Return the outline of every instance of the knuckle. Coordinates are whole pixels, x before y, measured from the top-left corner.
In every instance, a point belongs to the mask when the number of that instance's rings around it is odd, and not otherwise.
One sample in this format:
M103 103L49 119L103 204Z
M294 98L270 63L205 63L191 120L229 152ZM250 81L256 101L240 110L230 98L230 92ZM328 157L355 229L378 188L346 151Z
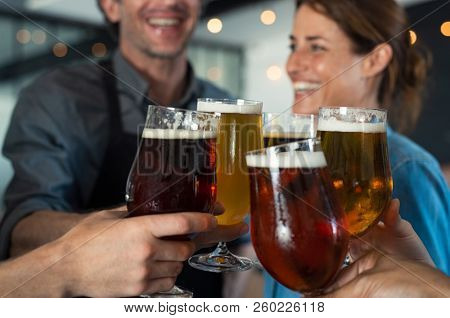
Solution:
M175 265L174 271L174 275L177 276L182 272L183 268L183 263L181 262L177 262Z
M155 246L151 244L147 244L145 250L145 256L146 254L147 258L149 258L151 259L155 257L156 253L156 248Z
M161 283L160 287L161 291L168 291L174 287L175 285L175 278L166 278L162 280Z
M179 252L180 256L183 260L187 260L193 253L194 252L194 248L193 244L187 243L186 243L182 245L181 244Z
M190 221L188 217L184 215L179 215L179 216L176 223L177 225L177 227L181 234L182 233L189 233L191 229L191 226Z

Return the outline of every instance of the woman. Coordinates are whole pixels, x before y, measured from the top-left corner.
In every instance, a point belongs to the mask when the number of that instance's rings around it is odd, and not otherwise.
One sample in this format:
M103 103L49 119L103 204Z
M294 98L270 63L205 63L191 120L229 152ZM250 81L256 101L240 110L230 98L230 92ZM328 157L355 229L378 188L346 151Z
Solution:
M319 106L326 105L380 108L380 105L389 105L389 117L395 119L394 128L401 132L413 126L419 114L421 94L427 70L427 62L410 43L407 20L404 10L393 0L382 0L378 1L366 0L359 1L347 0L334 1L324 0L298 0L291 38L292 51L287 62L287 71L293 84L295 95L294 113L318 113ZM388 127L388 142L394 185L393 197L401 199L400 212L403 218L409 221L424 243L436 266L445 273L450 274L448 239L450 235L450 194L437 162L431 155L408 139ZM266 274L265 295L269 297L291 297L297 294L278 284Z

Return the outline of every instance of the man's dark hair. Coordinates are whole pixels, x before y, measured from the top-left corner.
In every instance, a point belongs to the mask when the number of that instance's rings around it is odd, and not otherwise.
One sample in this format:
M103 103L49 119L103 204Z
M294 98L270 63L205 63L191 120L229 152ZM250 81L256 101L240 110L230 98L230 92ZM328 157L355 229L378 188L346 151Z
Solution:
M101 0L97 0L97 4L99 9L102 13L110 34L114 40L118 40L119 36L119 23L114 23L110 22L101 5ZM119 0L114 0L117 1L121 1Z

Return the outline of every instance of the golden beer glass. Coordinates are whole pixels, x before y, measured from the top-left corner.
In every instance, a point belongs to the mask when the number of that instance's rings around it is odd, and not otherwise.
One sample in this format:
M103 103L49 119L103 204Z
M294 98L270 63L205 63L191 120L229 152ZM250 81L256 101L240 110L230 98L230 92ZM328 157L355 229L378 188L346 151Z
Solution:
M346 107L324 107L319 110L318 131L331 175L332 183L337 192L341 203L347 216L348 228L352 236L361 236L380 220L382 213L391 199L393 187L389 161L386 131L387 124L386 120L387 114L386 110Z
M219 225L232 225L243 221L250 211L250 189L245 156L246 152L263 148L262 125L262 102L243 100L231 100L209 99L198 99L197 109L205 112L220 113L220 120L217 138L217 156L216 160L217 186L217 199L224 207L225 213L217 217ZM252 261L247 258L235 256L231 253L224 242L220 242L213 253L193 256L189 262L194 268L212 272L237 271L243 271L249 269L252 265Z
M317 117L313 115L297 114L288 112L284 113L269 113L265 112L263 115L263 126L264 146L265 148L307 139L316 137L316 125Z

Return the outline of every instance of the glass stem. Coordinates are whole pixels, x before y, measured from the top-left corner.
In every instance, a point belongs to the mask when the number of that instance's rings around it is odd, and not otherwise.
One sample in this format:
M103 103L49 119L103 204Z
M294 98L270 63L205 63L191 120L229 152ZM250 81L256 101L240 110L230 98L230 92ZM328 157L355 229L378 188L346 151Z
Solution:
M210 255L210 256L214 257L218 257L222 256L222 257L226 256L231 255L231 252L229 251L227 246L225 242L219 242L216 248Z

